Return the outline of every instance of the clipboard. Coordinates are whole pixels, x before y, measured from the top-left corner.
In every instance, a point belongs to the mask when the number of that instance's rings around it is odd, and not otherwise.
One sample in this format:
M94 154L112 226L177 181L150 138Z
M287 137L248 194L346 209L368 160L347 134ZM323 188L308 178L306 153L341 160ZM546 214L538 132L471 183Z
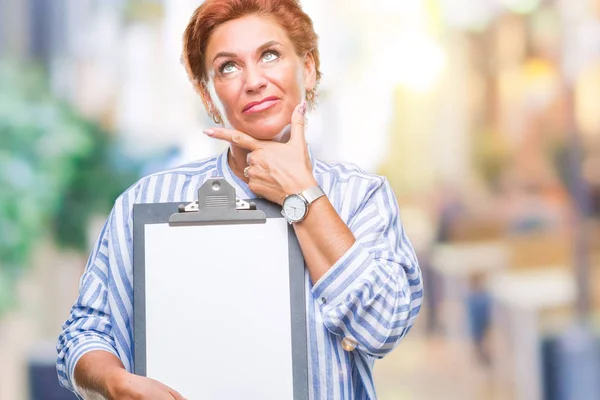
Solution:
M134 373L155 379L173 388L189 399L215 399L308 400L308 356L307 349L305 272L303 256L293 228L281 214L281 207L262 199L244 201L236 198L234 188L223 178L210 178L198 190L198 200L187 205L176 203L134 204L133 209L134 357Z

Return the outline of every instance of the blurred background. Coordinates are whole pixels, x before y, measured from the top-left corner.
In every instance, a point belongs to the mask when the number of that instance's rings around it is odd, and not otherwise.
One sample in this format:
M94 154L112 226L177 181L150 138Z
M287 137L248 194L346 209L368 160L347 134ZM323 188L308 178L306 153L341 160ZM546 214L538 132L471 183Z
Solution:
M368 171L386 175L397 193L405 226L419 255L426 285L426 301L413 330L391 355L375 364L375 378L381 400L424 399L600 400L600 0L301 0L319 35L323 74L318 109L309 116L308 138L315 155L327 161L353 161ZM75 297L87 256L116 197L142 175L216 153L225 148L200 133L211 124L180 63L182 33L199 0L0 0L0 400L74 399L56 385L54 344Z

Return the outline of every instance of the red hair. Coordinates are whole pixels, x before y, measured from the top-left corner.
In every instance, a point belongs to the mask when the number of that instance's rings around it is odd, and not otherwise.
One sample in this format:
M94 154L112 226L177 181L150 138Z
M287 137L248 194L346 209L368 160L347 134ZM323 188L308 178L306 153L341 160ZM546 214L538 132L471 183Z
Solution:
M271 17L285 30L294 46L296 54L300 57L311 54L315 63L317 86L321 77L318 44L318 37L314 30L312 20L302 9L298 0L207 0L195 10L184 33L182 61L189 77L200 96L207 111L216 121L221 118L217 110L213 109L209 93L207 89L208 77L205 68L205 54L208 41L211 35L218 26L228 21L240 18L249 15L258 15ZM314 106L314 96L307 98L309 106Z

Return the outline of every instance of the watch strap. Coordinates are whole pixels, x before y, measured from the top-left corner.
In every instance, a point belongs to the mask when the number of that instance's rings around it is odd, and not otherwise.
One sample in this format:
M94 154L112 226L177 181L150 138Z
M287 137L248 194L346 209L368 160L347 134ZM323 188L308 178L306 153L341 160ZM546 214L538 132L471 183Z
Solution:
M309 205L319 198L325 195L324 191L318 186L314 186L307 189L300 193L300 194L306 201L308 205Z

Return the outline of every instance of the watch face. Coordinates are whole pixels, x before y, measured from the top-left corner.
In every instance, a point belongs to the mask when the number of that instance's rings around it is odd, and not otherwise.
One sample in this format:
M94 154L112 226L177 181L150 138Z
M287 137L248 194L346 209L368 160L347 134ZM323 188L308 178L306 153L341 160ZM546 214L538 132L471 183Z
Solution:
M287 218L292 221L299 221L305 216L306 212L306 205L304 201L300 196L296 195L292 195L287 197L283 204L283 210Z

